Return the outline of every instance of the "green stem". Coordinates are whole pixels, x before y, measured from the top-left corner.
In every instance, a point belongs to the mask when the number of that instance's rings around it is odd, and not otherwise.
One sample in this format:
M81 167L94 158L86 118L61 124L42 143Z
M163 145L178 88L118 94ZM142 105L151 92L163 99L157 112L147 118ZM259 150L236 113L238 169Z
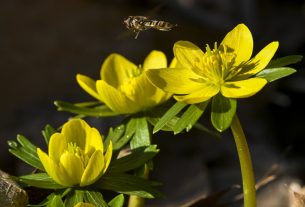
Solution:
M132 194L129 198L128 205L128 207L144 207L145 205L145 199L141 197L133 195ZM146 179L148 179L149 175L149 169L146 163L144 166L143 174L142 177Z
M256 207L256 197L255 180L252 163L250 154L245 135L243 131L239 120L236 113L233 119L231 126L231 128L234 138L237 149L239 159L240 163L242 178L243 187L244 201L244 207Z

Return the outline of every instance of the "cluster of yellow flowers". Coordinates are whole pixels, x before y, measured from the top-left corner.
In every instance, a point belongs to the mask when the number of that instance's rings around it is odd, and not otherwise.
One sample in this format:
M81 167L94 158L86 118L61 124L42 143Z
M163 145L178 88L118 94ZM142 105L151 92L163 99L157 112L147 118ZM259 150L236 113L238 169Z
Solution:
M205 52L191 42L185 41L178 41L174 46L174 58L168 66L165 54L160 51L152 51L145 59L143 65L137 65L118 54L111 54L102 65L100 74L101 79L96 81L84 75L78 74L77 81L82 88L93 97L106 105L112 110L120 114L131 114L147 110L166 101L172 96L179 102L183 102L187 104L194 104L207 101L219 93L228 98L244 98L254 95L264 87L268 80L253 76L265 68L278 48L278 42L270 43L251 59L253 47L252 34L244 24L240 24L227 34L219 46L215 43L214 48L210 48L207 44ZM105 153L102 136L96 129L89 126L84 120L75 119L67 122L63 127L61 133L54 133L50 140L47 154L38 148L37 153L47 173L58 183L64 186L84 186L92 184L104 174L108 167L112 156L112 148L111 141Z

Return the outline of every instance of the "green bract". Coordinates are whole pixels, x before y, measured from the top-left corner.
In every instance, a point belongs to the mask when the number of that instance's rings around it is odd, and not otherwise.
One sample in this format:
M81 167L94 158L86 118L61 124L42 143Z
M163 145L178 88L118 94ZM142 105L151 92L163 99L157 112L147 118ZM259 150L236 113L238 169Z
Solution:
M63 125L61 133L55 133L51 136L48 147L48 155L39 148L37 148L37 153L43 165L45 170L52 179L59 184L67 187L76 185L83 186L90 185L100 178L104 174L108 167L112 156L112 142L110 142L106 153L104 155L104 147L102 137L98 131L94 128L92 128L84 121L80 119L72 119Z
M124 57L118 54L112 54L106 58L101 68L101 79L96 81L86 76L78 74L77 77L77 81L82 88L93 97L106 104L112 110L121 114L129 114L139 112L155 106L168 100L171 96L171 94L167 93L151 84L146 75L147 71L156 69L165 68L167 67L167 60L165 55L159 51L152 51L146 58L144 61L143 66L138 66L128 60Z

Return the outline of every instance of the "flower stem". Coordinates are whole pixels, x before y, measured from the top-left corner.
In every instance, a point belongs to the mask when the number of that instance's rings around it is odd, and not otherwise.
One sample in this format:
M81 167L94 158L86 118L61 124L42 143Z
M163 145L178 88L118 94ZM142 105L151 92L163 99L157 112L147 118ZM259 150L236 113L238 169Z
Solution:
M245 135L243 131L239 120L236 113L233 119L231 126L231 128L234 138L237 150L240 163L242 178L243 187L244 201L244 207L256 207L256 197L255 180L252 163L250 154Z
M145 205L145 199L141 197L133 195L132 194L129 198L128 207L144 207ZM146 163L144 166L143 173L141 177L146 178L144 179L148 179L149 175L149 169Z

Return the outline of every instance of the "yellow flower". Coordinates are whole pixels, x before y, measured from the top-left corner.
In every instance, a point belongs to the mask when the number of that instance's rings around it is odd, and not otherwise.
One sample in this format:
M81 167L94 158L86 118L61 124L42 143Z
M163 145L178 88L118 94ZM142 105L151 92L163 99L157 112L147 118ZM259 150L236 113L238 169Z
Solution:
M95 205L90 203L79 202L73 207L97 207Z
M100 178L104 174L108 167L112 156L112 145L111 141L104 156L104 149L102 137L96 128L92 128L84 121L80 119L72 119L63 125L61 133L56 133L51 136L48 147L48 155L40 149L37 149L37 153L48 175L56 182L67 187L76 185L83 186L90 185Z
M264 78L252 77L257 73L264 69L274 55L278 47L278 42L272 42L262 49L256 56L251 59L253 47L253 42L252 35L248 28L243 24L239 24L233 30L228 33L218 47L216 42L212 50L207 44L205 53L198 47L192 43L187 41L179 41L174 44L174 53L178 63L176 68L171 68L148 71L148 77L152 83L167 92L175 94L174 98L178 101L190 104L200 103L208 100L220 92L224 97L231 98L243 98L251 96L261 90L267 82Z
M102 79L95 81L86 76L78 74L77 77L77 81L82 88L93 97L104 103L112 110L121 114L129 114L139 112L155 106L168 100L171 96L171 95L156 87L147 79L146 72L153 69L167 68L167 60L165 54L159 51L152 51L146 58L144 61L143 66L138 66L128 60L119 54L112 54L106 59L102 65L100 75Z

